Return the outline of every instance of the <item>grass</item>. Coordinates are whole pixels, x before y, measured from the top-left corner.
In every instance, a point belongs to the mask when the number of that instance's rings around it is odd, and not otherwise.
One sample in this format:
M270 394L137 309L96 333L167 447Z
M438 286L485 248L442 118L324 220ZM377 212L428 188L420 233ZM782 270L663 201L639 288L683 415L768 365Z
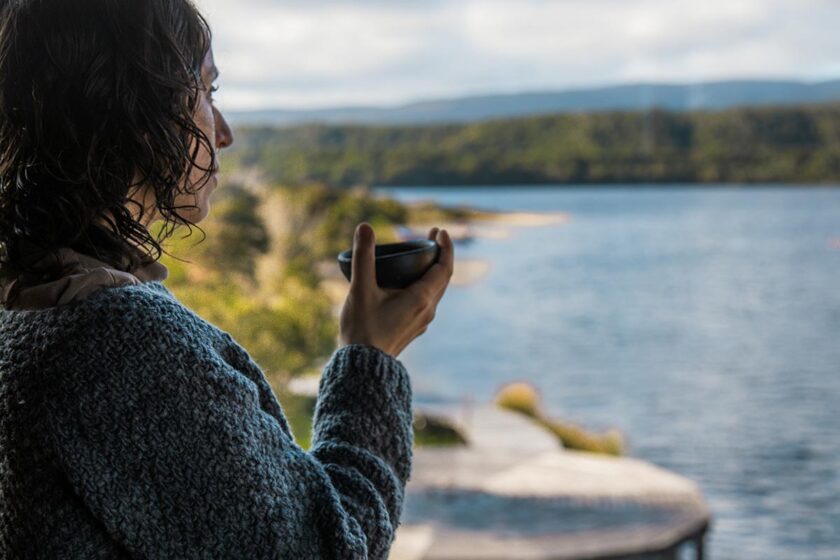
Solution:
M278 396L291 429L297 443L303 448L308 450L311 446L312 426L311 427L316 399L313 397L309 397L288 393Z
M419 414L415 414L415 418L413 423L414 433L414 442L415 446L438 446L465 445L466 441L458 430L451 425L445 418L440 418L435 416Z
M297 443L303 448L307 450L311 447L312 423L316 399L290 393L285 393L278 396L291 429ZM432 416L416 415L413 424L415 446L463 445L465 441L458 431L448 424L445 419Z

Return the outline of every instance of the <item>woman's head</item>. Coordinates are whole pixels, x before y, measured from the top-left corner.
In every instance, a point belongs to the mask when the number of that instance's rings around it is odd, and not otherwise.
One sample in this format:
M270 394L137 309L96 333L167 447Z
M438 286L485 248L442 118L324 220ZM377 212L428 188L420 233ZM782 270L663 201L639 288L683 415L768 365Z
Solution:
M160 244L180 223L191 227L208 213L207 198L216 184L217 150L232 143L230 128L212 104L210 87L215 74L209 26L190 0L0 0L0 277L16 276L29 271L28 264L67 246L126 270L160 257ZM161 218L166 225L155 240L146 227ZM141 255L135 247L151 248L157 255Z

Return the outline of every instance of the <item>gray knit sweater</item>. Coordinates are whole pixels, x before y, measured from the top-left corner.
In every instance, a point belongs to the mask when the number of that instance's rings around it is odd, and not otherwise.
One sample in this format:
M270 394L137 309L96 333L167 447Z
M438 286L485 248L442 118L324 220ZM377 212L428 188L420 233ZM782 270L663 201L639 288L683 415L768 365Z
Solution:
M184 307L160 281L101 289L83 300L43 310L0 310L0 558L158 558L341 559L386 558L399 523L412 457L412 392L408 374L401 361L371 345L351 345L338 348L323 369L313 424L312 446L308 452L296 444L282 409L258 365L232 337Z

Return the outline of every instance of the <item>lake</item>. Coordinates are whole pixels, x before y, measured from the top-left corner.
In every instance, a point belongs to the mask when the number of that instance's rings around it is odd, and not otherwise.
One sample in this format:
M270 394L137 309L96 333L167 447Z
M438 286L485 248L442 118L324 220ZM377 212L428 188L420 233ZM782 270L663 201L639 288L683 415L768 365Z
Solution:
M709 541L711 559L840 558L840 330L840 189L809 187L654 187L376 188L375 192L405 201L426 199L504 211L566 211L572 220L562 225L514 228L507 239L480 239L454 246L457 258L490 260L490 274L474 285L449 287L428 330L399 356L412 376L417 400L435 395L489 401L502 383L527 378L540 390L544 411L597 430L615 426L627 436L631 454L689 477L701 486L715 517Z

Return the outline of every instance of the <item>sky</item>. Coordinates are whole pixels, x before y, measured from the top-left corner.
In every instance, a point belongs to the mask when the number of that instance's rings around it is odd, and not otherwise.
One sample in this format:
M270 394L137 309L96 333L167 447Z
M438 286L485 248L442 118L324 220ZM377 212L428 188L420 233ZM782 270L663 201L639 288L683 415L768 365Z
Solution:
M555 90L643 82L697 82L722 79L779 78L813 81L840 78L840 0L207 0L193 0L212 26L214 59L221 72L217 97L220 108L235 110L274 108L293 109L366 105L389 106L423 100L487 94Z

